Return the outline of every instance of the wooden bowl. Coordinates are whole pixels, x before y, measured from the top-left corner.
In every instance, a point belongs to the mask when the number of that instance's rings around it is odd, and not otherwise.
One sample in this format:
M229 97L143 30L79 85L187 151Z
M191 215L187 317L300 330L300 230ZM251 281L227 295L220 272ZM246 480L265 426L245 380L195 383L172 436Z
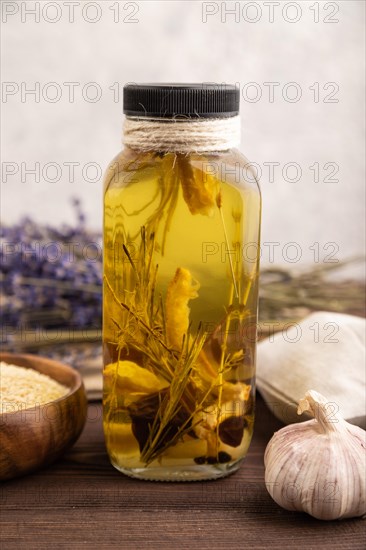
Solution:
M87 400L81 376L76 370L59 362L34 355L4 353L0 353L0 361L27 368L31 368L50 377L69 388L69 392L64 396L49 403L20 411L14 412L3 412L0 416L0 480L4 480L14 478L36 470L51 463L61 456L78 438L85 424L87 411Z

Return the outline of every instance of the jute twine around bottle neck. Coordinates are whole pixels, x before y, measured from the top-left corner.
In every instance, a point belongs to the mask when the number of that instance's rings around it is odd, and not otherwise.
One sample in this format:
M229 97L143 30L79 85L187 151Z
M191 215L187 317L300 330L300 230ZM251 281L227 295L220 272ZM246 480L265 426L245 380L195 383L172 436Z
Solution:
M194 152L198 153L205 152L223 151L237 146L240 142L240 116L223 118L181 119L168 119L129 117L125 118L123 141L124 145L136 150L145 151L151 151L185 153Z

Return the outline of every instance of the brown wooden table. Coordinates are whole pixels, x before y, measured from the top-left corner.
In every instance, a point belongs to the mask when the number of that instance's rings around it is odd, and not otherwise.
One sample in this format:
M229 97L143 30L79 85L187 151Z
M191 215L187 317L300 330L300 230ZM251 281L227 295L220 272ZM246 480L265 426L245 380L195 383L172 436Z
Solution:
M263 453L269 438L281 425L258 398L255 434L247 457L239 472L225 479L211 482L167 483L136 481L121 474L110 465L104 448L100 403L90 403L87 424L81 438L62 460L42 471L1 485L1 523L0 546L2 550L105 548L136 549L226 549L261 548L280 549L287 548L312 550L316 548L349 549L365 548L366 536L366 521L359 519L328 522L321 522L306 515L288 512L278 507L271 499L264 486Z

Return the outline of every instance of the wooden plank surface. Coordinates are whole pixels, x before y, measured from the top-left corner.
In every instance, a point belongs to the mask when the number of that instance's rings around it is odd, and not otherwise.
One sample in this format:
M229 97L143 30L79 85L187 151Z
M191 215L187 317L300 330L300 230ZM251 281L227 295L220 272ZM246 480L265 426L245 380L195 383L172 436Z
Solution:
M247 457L239 472L225 479L207 482L177 483L143 482L131 479L117 472L109 463L104 447L100 403L89 403L87 425L80 439L62 460L43 471L23 478L1 484L1 521L0 546L2 550L21 549L59 549L98 548L141 549L226 549L262 549L304 548L308 550L317 548L348 549L365 548L366 532L366 521L358 519L329 522L321 522L306 515L288 512L280 508L271 500L264 486L263 453L269 438L281 425L258 397L255 434Z

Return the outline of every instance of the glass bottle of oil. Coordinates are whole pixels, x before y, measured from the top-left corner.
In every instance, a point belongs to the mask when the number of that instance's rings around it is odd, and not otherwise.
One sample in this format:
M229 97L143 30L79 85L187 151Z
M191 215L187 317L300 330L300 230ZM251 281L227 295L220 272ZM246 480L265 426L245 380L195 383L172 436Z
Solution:
M219 478L237 470L249 447L253 428L260 219L260 193L256 179L246 159L234 147L239 139L239 90L229 85L170 84L166 85L129 85L124 88L125 148L110 164L105 177L104 204L104 289L103 304L104 394L103 403L105 440L111 462L121 472L137 478L156 480L198 480Z

